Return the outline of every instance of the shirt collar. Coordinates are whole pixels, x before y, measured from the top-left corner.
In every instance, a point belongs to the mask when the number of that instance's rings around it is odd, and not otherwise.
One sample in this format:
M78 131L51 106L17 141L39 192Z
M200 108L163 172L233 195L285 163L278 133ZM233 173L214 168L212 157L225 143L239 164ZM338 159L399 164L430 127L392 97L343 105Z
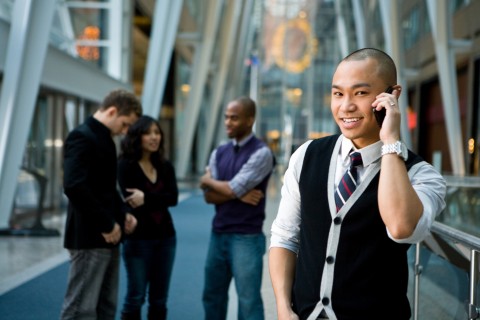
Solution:
M340 154L342 162L346 161L348 157L352 150L361 153L363 165L365 167L378 160L381 156L381 148L383 144L380 140L361 149L356 149L354 146L352 141L344 136L342 136L342 142Z
M239 141L238 141L234 139L232 141L233 145L240 145L238 146L243 147L254 135L254 134L252 131L248 136L243 139Z

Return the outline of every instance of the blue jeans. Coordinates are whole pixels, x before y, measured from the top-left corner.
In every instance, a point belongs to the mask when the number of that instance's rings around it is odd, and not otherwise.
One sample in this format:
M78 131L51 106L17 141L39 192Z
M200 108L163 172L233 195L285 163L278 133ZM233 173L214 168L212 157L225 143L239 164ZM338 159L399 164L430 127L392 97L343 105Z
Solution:
M212 232L210 242L205 269L205 280L203 296L203 303L205 311L205 319L210 320L225 320L228 306L228 292L231 279L234 278L236 288L238 297L238 320L264 320L264 314L263 303L261 295L261 289L263 266L263 256L265 252L265 237L263 233L257 234L226 234Z
M149 309L151 313L162 312L166 310L168 292L173 266L176 249L176 236L165 239L157 240L139 240L129 239L124 242L123 247L123 256L127 274L127 292L124 303L122 313L135 313L140 311L146 297L147 287L149 287L148 294Z
M67 290L62 308L61 320L72 319L90 320L98 319L107 320L115 318L118 290L119 266L119 249L118 247L109 249L105 248L93 249L69 250L71 262L69 274Z

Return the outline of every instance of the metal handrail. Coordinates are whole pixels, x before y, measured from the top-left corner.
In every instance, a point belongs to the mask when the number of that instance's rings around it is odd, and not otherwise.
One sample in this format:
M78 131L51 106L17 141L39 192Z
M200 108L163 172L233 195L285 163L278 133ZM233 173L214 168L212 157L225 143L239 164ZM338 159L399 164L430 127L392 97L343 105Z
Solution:
M456 243L459 243L469 248L480 252L480 238L474 236L457 229L451 227L440 222L435 221L432 226L431 231L436 234L444 238L446 238Z
M476 188L480 188L480 177L478 176L459 176L447 175L443 175L448 187L463 187Z
M469 300L466 310L469 319L478 319L480 316L480 308L476 304L477 290L476 286L479 276L479 266L478 259L480 251L480 238L469 234L439 222L435 221L432 226L431 231L442 238L464 246L470 249L470 277ZM415 309L414 318L417 319L418 313L419 276L421 272L421 267L419 264L419 244L417 244L417 253L415 258L416 262L415 264L416 268L415 277Z
M431 228L431 232L441 240L448 241L465 248L470 251L470 264L468 272L470 277L469 290L469 301L466 307L466 311L468 315L468 319L480 319L480 307L476 306L477 288L477 283L480 276L479 271L480 243L480 238L476 236L454 228L441 222L435 221ZM480 176L463 176L443 175L449 188L453 191L461 189L475 189L480 190ZM420 249L421 243L416 244L414 279L414 312L413 316L414 320L418 320L419 306L419 292L420 276L422 272L422 266L420 263ZM428 245L426 240L425 245ZM469 265L464 265L465 268Z

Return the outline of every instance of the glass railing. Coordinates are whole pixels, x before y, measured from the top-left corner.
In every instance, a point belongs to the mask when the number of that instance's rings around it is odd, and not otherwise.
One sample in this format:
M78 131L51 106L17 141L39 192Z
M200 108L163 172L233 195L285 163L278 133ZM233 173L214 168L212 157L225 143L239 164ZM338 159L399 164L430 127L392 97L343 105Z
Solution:
M410 289L409 294L413 312L412 319L434 319L438 320L467 319L480 319L480 302L478 298L479 286L478 287L480 240L480 177L458 177L446 176L447 185L446 208L437 219L432 228L432 236L417 246L413 246L409 252L409 259L411 268Z

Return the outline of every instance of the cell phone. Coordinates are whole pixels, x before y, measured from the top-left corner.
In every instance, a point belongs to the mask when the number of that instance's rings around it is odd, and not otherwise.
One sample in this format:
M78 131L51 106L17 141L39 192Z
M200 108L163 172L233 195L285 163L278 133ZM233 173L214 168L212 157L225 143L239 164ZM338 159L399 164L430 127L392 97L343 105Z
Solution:
M373 110L377 123L379 127L382 127L383 122L386 115L386 110L387 109L383 108L380 110L379 111L374 108L373 109ZM393 87L389 86L385 91L387 93L391 94L393 91Z

